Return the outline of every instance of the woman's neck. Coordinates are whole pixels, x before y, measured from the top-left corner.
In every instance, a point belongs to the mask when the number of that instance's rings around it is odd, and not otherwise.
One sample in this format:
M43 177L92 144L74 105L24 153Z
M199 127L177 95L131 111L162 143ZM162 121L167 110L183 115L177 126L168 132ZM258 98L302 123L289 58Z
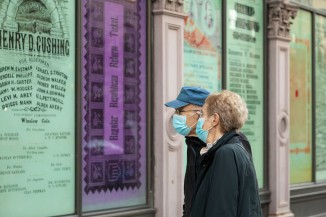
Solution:
M208 143L206 144L212 144L212 145L216 143L224 134L225 133L222 133L218 128L214 131L213 131L211 136L208 140Z

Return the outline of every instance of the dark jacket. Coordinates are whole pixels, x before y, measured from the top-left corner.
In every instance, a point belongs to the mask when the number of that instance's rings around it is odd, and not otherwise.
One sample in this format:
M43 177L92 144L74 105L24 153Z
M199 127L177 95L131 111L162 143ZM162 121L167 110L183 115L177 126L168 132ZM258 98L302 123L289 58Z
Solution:
M257 181L254 167L249 155L239 140L239 135L234 131L230 131L222 136L215 145L204 154L201 163L200 172L197 178L192 204L191 217L262 217L261 211Z
M201 159L200 152L201 148L205 147L207 145L206 144L196 137L186 137L185 141L187 145L187 160L185 176L184 181L184 196L183 213L183 217L189 217L190 215L190 211L192 199L193 191L194 191L195 183L198 172L197 170L200 168L200 157Z
M251 159L252 157L252 152L250 143L246 136L241 132L238 132L239 136L239 139L246 151L249 153L250 157Z

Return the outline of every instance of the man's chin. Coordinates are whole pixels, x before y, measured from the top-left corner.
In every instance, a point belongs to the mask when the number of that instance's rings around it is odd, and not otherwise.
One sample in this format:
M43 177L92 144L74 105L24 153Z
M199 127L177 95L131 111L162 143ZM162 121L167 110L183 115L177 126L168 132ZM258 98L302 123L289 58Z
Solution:
M197 137L197 134L194 132L193 134L192 132L187 135L189 137Z

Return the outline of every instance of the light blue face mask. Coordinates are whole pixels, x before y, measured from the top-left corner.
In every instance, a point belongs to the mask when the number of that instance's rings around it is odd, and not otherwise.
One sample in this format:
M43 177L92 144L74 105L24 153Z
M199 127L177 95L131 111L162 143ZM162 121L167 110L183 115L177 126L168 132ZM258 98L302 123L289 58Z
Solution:
M204 118L199 118L198 122L197 123L196 129L196 133L199 139L205 143L207 142L207 138L208 136L209 130L213 128L211 126L211 128L207 130L204 130L203 127L204 124L206 119Z
M191 127L187 126L186 122L187 118L187 116L184 116L175 114L174 113L172 123L173 121L173 127L175 128L176 132L184 136L187 136L190 132L193 126Z

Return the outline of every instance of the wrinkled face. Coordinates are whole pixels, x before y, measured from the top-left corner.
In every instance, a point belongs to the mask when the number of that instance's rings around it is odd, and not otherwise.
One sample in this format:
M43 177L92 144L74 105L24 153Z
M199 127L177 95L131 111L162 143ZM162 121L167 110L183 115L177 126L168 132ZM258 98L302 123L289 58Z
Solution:
M187 126L192 127L192 129L189 134L188 136L196 136L196 132L195 131L197 122L201 114L201 107L196 105L190 104L183 107L176 109L176 112L174 113L187 117L186 122Z

